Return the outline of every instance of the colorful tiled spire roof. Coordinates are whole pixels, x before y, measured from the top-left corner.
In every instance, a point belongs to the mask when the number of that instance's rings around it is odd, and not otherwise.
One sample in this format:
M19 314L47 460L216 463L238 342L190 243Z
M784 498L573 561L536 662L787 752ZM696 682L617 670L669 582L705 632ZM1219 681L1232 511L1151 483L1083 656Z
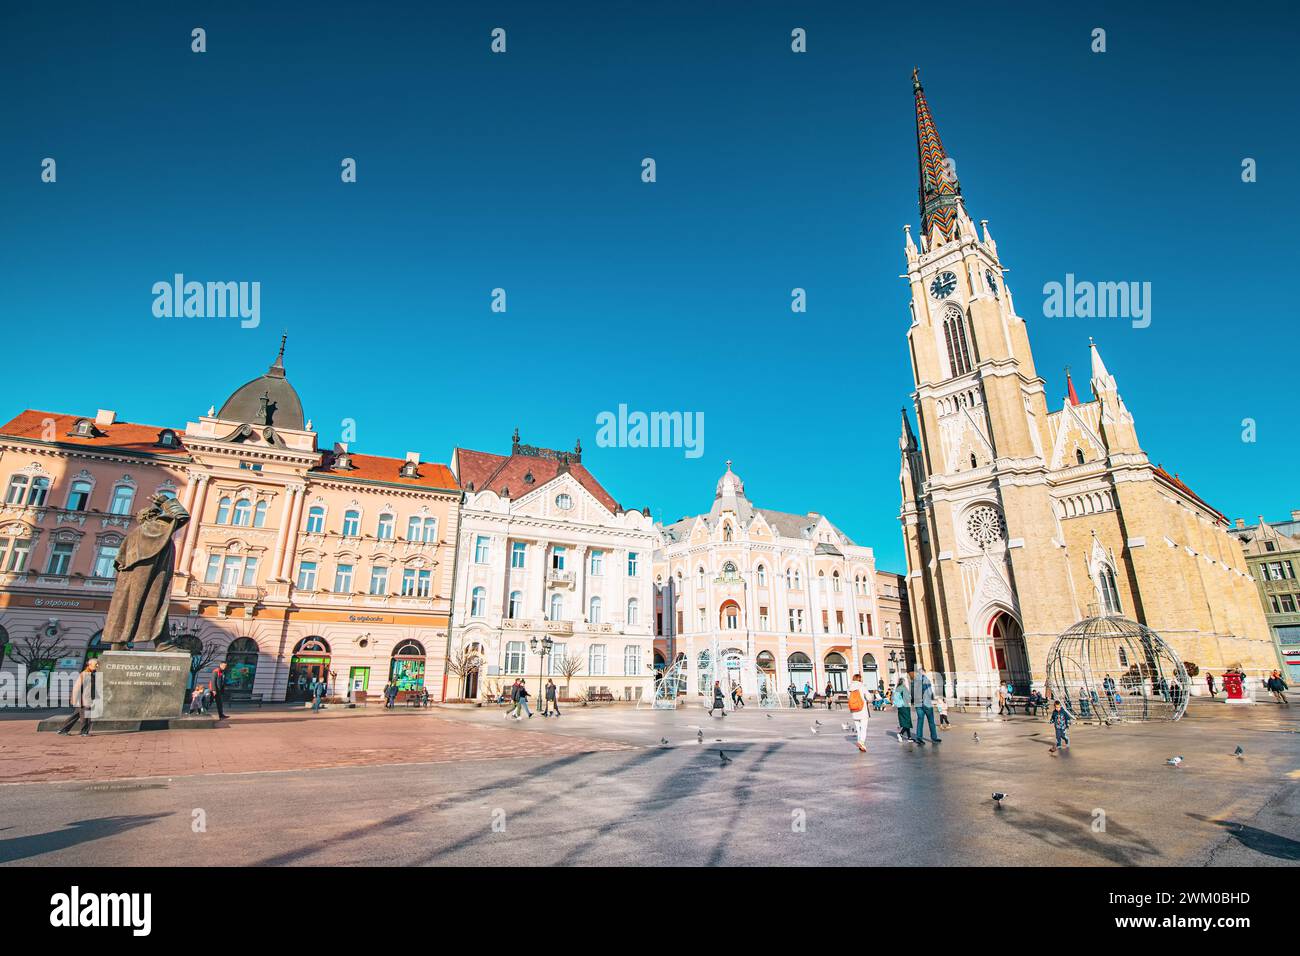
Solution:
M919 69L914 69L913 75L919 166L919 192L922 236L929 237L936 226L943 242L955 237L957 227L959 198L961 194L960 184L949 162L919 79Z
M1069 366L1067 365L1065 369L1067 380L1067 386L1068 390L1067 395L1068 399L1072 405L1077 406L1081 404L1080 400L1072 380Z

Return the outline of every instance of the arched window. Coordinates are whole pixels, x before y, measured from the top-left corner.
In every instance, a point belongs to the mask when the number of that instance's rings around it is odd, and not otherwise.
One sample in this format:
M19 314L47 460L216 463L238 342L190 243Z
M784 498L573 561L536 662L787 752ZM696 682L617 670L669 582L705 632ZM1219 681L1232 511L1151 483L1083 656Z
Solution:
M471 616L476 617L480 617L485 614L486 604L486 590L482 587L475 587L472 592L471 603Z
M325 509L320 506L312 506L308 512L308 518L306 528L307 533L316 534L323 533L324 529L325 515Z
M721 608L721 624L724 629L729 630L739 630L739 618L740 614L738 605L733 601L729 601Z
M216 524L225 524L229 523L231 504L231 499L228 497L223 497L219 500L216 518Z
M1107 565L1102 565L1098 572L1098 587L1101 607L1104 614L1121 614L1121 606L1114 571Z
M639 625L639 604L636 598L632 598L627 601L626 618L626 624L632 626Z
M758 586L766 586L767 583L766 578L766 570L764 565L759 564L756 569L756 577Z
M697 587L702 590L705 586L705 572L702 566L697 569Z
M602 603L600 597L594 596L590 599L589 606L589 623L593 624L597 624L601 623L601 615Z
M523 600L523 596L521 591L512 591L509 596L508 609L508 617L512 619L518 618L522 614Z
M344 515L342 529L342 535L348 537L357 537L359 534L360 513L354 509L349 509Z
M970 467L975 470L978 466L976 457L974 453L972 453L969 460L970 462Z
M268 508L268 502L264 500L257 502L253 514L253 527L264 527Z
M227 666L227 690L240 693L251 693L253 686L259 658L259 648L255 641L247 637L240 637L231 642L228 648L226 658Z
M759 670L769 674L775 672L775 659L773 654L769 651L762 651L757 656L756 661L756 665Z
M126 484L119 484L114 487L110 505L110 513L116 515L126 515L130 514L135 492L134 487Z
M949 306L945 311L943 321L943 332L952 375L955 376L969 373L972 368L963 312L955 306Z
M553 593L550 598L549 607L549 619L552 621L559 621L564 620L563 596L558 593Z
M246 526L250 524L252 509L251 502L247 499L241 498L235 502L232 517L232 524L239 526Z
M832 575L832 590L837 593L841 591L841 579L838 571L834 571Z
M5 500L5 504L10 505L19 505L23 504L23 498L28 488L29 477L25 475L14 475L10 479L6 493Z
M1076 462L1081 465L1085 463L1085 458L1082 449L1076 449Z
M394 529L395 519L393 515L389 513L383 513L378 516L376 535L377 540L392 540L395 533Z
M796 689L802 691L805 685L811 685L813 674L811 659L805 654L801 652L796 652L789 655L787 665L790 682L795 685Z

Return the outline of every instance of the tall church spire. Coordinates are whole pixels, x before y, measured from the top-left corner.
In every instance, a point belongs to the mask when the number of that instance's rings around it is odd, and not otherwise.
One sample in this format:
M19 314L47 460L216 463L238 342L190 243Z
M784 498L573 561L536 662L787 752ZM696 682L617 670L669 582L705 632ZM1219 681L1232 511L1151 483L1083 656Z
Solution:
M957 236L961 189L955 170L944 149L920 81L918 67L913 73L919 167L919 193L921 220L921 236L929 242L937 242L945 242Z

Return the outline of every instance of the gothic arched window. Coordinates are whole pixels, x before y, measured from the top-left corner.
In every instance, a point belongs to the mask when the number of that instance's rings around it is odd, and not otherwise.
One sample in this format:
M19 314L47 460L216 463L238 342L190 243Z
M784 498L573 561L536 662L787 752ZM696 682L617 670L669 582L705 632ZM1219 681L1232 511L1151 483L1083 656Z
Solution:
M1114 571L1108 565L1101 565L1098 574L1098 587L1103 614L1118 614L1122 611Z
M963 313L958 308L950 306L944 313L943 328L951 372L955 376L969 373L972 368Z

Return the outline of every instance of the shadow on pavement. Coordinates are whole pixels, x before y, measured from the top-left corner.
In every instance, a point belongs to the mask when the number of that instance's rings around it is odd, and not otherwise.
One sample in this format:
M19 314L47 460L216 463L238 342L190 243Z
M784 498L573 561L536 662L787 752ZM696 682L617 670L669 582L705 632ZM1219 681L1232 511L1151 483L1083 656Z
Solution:
M11 862L62 850L145 826L157 820L172 815L170 811L165 813L130 816L114 816L78 821L62 829L29 836L0 840L0 863Z
M1225 830L1239 843L1248 849L1273 858L1290 861L1300 861L1300 841L1254 827L1229 820L1215 820L1199 814L1189 813L1187 815L1202 822L1210 823Z

